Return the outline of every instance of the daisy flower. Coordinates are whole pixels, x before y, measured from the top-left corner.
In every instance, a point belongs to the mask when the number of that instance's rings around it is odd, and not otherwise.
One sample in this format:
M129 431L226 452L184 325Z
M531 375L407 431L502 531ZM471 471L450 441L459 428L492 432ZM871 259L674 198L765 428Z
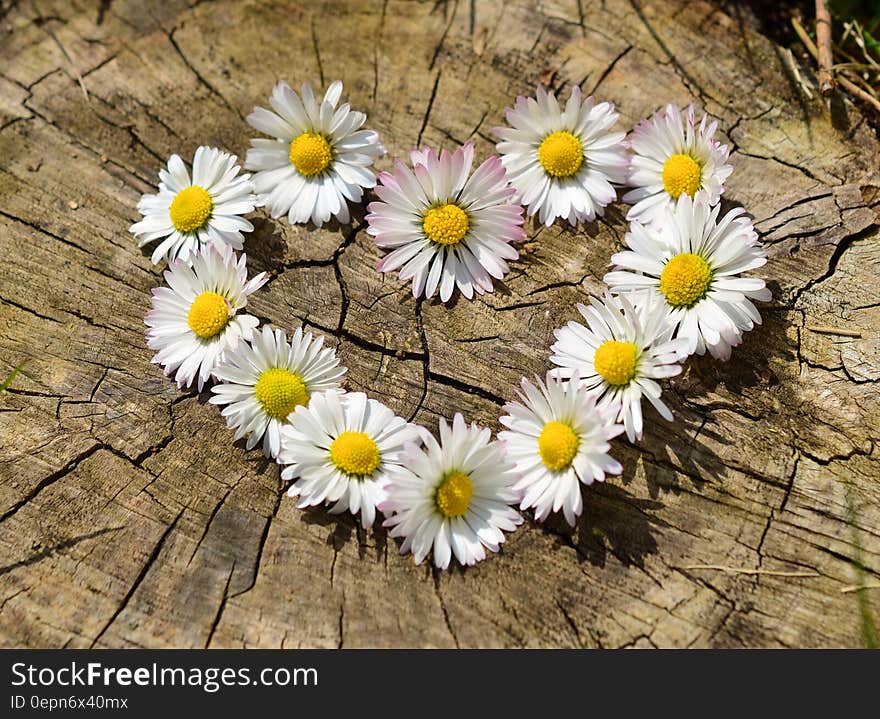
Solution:
M515 401L505 404L506 415L499 421L510 430L499 432L498 438L507 446L507 453L521 477L513 489L523 492L520 509L535 508L535 518L540 522L552 512L561 510L570 525L574 526L583 506L580 484L591 485L594 481L604 481L606 473L620 474L622 466L608 454L610 440L624 431L624 427L614 422L618 407L605 408L597 407L595 397L581 386L576 371L571 381L565 383L549 376L546 383L537 378L537 386L523 377L518 394L522 402Z
M645 224L662 221L666 209L674 206L682 196L693 197L699 192L705 192L711 205L718 203L724 190L724 183L733 170L732 166L726 163L730 149L714 138L718 122L707 123L709 117L705 114L697 128L693 106L688 107L683 118L679 107L669 104L662 115L656 112L652 119L643 121L633 129L629 142L632 154L627 184L634 188L623 196L623 201L633 205L627 215L627 219Z
M303 83L300 96L283 81L276 84L269 100L274 112L258 106L247 118L249 125L275 139L252 139L244 167L255 172L254 183L261 205L267 207L272 217L287 215L290 223L306 223L310 220L319 227L333 216L342 224L350 221L348 202L361 202L364 188L374 188L376 179L371 167L376 158L384 152L376 132L361 128L366 120L365 113L352 111L347 103L338 106L343 87L340 81L333 82L319 103L309 83Z
M399 278L404 281L412 279L413 296L432 297L439 290L441 301L448 301L456 287L470 300L475 293L493 292L493 278L500 279L510 270L506 261L516 259L519 253L509 243L525 239L521 206L508 203L516 191L507 184L505 169L497 157L488 158L470 175L474 154L473 144L468 143L453 152L429 150L411 152L412 170L398 159L392 173L383 172L375 192L381 200L368 205L368 231L380 248L392 250L376 265L379 272L391 272L400 269Z
M519 501L519 494L513 487L517 477L510 462L505 459L502 444L490 440L490 431L473 424L468 426L460 414L456 414L451 428L441 418L439 443L429 432L423 432L424 450L409 443L404 449L401 468L389 473L388 498L378 506L388 517L384 523L392 537L402 537L401 554L412 552L416 563L421 563L432 549L434 565L442 569L448 568L453 553L461 565L472 565L484 559L486 549L497 552L504 541L504 532L513 531L523 519L511 505Z
M536 98L518 97L514 106L505 112L510 127L495 128L495 133L501 140L496 146L511 182L518 192L518 199L528 207L529 217L537 213L540 221L549 227L557 217L567 219L571 225L595 219L617 197L612 183L622 184L626 179L628 160L624 143L625 132L610 132L619 116L610 102L595 103L593 96L582 101L580 89L575 85L563 110L553 94L538 86Z
M687 195L680 200L661 228L633 223L626 239L629 249L612 256L611 263L619 269L606 274L604 280L614 293L648 290L668 309L670 324L686 342L684 356L695 353L704 354L707 348L712 356L725 360L729 358L732 347L741 343L742 333L761 323L761 317L751 300L768 301L772 295L762 279L740 277L740 273L760 267L766 263L767 258L751 222L740 207L729 211L719 220L720 204L711 208L706 197L700 194L694 202Z
M326 392L314 395L307 406L298 406L281 430L281 450L278 461L289 466L282 471L282 478L297 480L288 490L288 496L301 498L297 507L315 506L324 502L335 503L329 511L334 514L349 511L355 515L359 513L363 527L373 526L377 504L386 498L387 474L390 468L399 466L399 455L405 443L420 440L417 429L379 402L361 393L347 393Z
M608 410L617 405L616 420L624 424L627 436L631 442L642 437L643 421L641 402L644 395L665 419L672 421L672 413L660 399L661 387L656 380L677 375L682 371L678 359L686 341L672 339L673 327L667 323L665 306L646 295L638 298L640 302L634 306L627 297L616 297L606 294L604 302L591 297L590 308L578 303L578 309L586 321L587 326L573 321L553 332L558 340L551 347L551 361L558 366L550 372L556 379L571 379L577 375L580 384L596 396L598 406Z
M195 379L200 392L226 351L235 349L241 340L250 340L259 322L254 316L238 313L247 305L247 298L267 281L266 273L260 273L248 281L244 254L237 261L230 245L209 246L191 258L191 266L180 259L173 261L164 274L168 286L152 289L151 309L145 317L147 346L158 352L151 361L163 366L167 376L174 375L179 388L190 386Z
M288 417L299 405L308 405L311 396L315 393L339 389L346 368L340 366L334 350L330 348L322 348L323 336L313 340L311 333L298 328L288 344L285 331L264 326L261 332L256 333L251 343L241 343L235 351L227 353L225 361L215 368L214 376L222 382L211 387L214 395L209 401L213 404L226 405L222 411L228 427L235 430L235 441L249 434L246 446L249 451L262 439L264 456L276 458L281 448L280 430L288 421Z
M161 240L152 253L151 260L155 265L164 257L170 261L177 258L186 261L206 245L213 245L219 248L227 244L237 251L243 248L243 232L253 231L253 225L241 216L253 210L256 202L253 185L248 174L239 175L240 168L236 157L215 148L200 146L194 154L192 181L181 157L175 154L170 157L167 168L159 171L159 194L143 194L137 208L143 218L128 229L138 240L138 247Z

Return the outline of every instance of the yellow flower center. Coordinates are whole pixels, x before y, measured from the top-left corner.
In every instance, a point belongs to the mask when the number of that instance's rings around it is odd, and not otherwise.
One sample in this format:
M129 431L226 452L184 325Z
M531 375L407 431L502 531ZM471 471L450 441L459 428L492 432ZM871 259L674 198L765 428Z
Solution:
M229 307L229 302L224 296L212 291L207 291L198 295L191 304L188 315L188 325L195 334L204 339L213 338L224 330L230 318Z
M323 135L312 132L304 132L292 141L290 145L289 156L290 161L301 175L309 177L322 173L331 165L333 157L331 145Z
M541 164L547 173L553 177L562 178L569 177L577 173L583 164L584 156L582 143L579 138L567 131L557 131L545 137L538 149L538 157Z
M369 476L378 468L381 459L379 450L375 441L367 433L354 431L344 431L333 441L330 447L330 459L339 470L349 475Z
M545 466L554 471L566 469L570 466L578 451L580 440L570 425L557 421L547 422L538 438L539 453Z
M675 256L668 262L661 273L659 287L669 304L674 307L689 307L705 297L712 279L712 272L706 261L700 256L689 253L683 253Z
M452 202L431 208L423 218L423 229L428 239L442 245L455 245L462 241L468 232L470 225L467 213L460 207Z
M625 386L635 377L638 349L634 343L614 340L608 340L598 347L594 356L594 365L596 372L604 378L607 383L613 386Z
M213 200L205 188L194 185L182 190L176 195L169 208L170 219L177 230L185 233L197 230L204 226L211 216L213 208Z
M672 197L676 199L685 192L692 197L700 190L702 169L700 164L692 157L686 154L674 154L665 162L662 172L662 177L665 190Z
M443 516L449 518L461 517L466 513L473 493L473 483L469 476L461 472L450 473L436 491L435 502L438 509Z
M261 373L255 387L255 395L269 416L283 421L298 405L306 405L309 400L309 394L301 376L285 368L271 368Z

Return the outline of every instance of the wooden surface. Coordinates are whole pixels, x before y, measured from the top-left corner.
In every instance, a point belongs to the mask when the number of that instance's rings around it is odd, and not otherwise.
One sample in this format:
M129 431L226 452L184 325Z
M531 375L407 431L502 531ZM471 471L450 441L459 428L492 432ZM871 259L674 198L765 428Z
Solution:
M0 404L0 645L37 647L670 646L862 646L864 639L858 595L876 619L880 607L880 401L880 278L878 141L858 112L841 103L833 123L818 99L803 96L780 49L705 2L308 2L40 2L3 3L0 32L0 378L23 360L28 363ZM625 475L585 491L585 513L574 532L558 519L540 527L529 519L499 554L471 570L440 574L412 562L383 531L363 532L351 518L299 510L283 495L278 468L232 442L218 411L192 392L182 394L149 360L142 321L161 273L127 234L140 193L151 190L167 155L210 143L243 155L252 132L242 120L281 77L295 85L342 78L353 107L363 109L393 156L420 144L449 147L473 138L480 159L493 152L491 128L503 122L503 109L543 78L566 94L572 83L618 105L626 128L667 102L695 103L715 116L734 149L727 201L746 205L770 251L765 273L775 298L761 309L764 320L726 364L697 358L665 394L677 417L671 426L651 412L642 445L614 444ZM616 205L602 221L579 228L531 228L520 259L496 294L469 301L415 303L406 287L372 269L379 255L361 225L319 230L289 226L258 213L245 245L252 271L267 270L273 279L248 305L262 319L290 329L303 322L331 336L349 370L349 389L362 389L430 428L457 409L493 428L520 375L546 371L552 330L577 316L573 304L599 292L609 258L623 244L625 206ZM861 337L815 332L816 327L845 329ZM876 588L846 592L862 580Z

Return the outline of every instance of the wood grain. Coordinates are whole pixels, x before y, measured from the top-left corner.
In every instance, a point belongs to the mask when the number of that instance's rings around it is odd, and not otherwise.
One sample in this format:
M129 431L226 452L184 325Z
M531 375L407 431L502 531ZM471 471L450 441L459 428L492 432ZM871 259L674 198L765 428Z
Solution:
M0 397L0 645L36 647L353 647L357 646L512 647L862 646L858 594L844 589L880 578L880 405L880 277L878 141L859 113L849 106L833 125L818 99L803 98L779 48L704 2L578 1L382 2L41 2L0 4L0 377L27 360L11 389ZM244 154L251 132L242 119L282 77L293 84L343 79L352 106L365 110L391 153L381 164L421 143L449 148L473 139L480 159L493 153L492 131L517 93L531 93L542 76L564 95L574 84L618 105L627 128L667 102L694 103L717 118L732 147L733 174L724 202L746 206L771 254L765 273L775 298L761 309L765 320L725 364L697 358L667 390L676 423L651 415L643 444L614 443L625 475L585 491L585 514L573 532L561 521L526 522L500 553L473 569L439 573L413 564L381 530L363 531L351 518L298 510L283 495L278 468L236 443L205 396L180 392L149 362L142 322L161 274L127 233L138 200L172 151L188 156L202 143ZM286 329L304 323L329 335L350 370L348 383L433 429L456 410L496 428L501 405L521 376L546 371L552 330L577 315L573 304L599 292L609 257L623 245L625 207L617 205L601 221L576 229L531 227L520 259L494 295L449 304L413 301L407 286L373 271L379 254L359 222L344 228L295 228L259 213L245 245L252 271L268 271L273 279L252 301L253 313ZM806 326L845 328L861 337L810 332ZM863 592L876 618L880 591Z

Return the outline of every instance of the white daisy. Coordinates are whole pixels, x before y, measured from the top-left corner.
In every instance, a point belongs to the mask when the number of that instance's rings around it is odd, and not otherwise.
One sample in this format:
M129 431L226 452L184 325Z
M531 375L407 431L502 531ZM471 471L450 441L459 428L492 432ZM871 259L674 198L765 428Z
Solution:
M343 87L339 80L331 84L319 104L309 83L302 84L301 97L283 81L276 84L269 101L275 112L259 107L246 118L250 126L276 139L252 139L244 167L255 172L254 183L262 205L267 207L272 217L287 215L290 223L306 223L310 220L319 227L333 216L342 224L350 221L348 202L361 202L364 188L374 188L376 179L371 167L376 158L384 152L376 132L360 129L366 120L365 113L352 111L347 103L337 107Z
M537 213L540 221L549 227L557 217L566 219L572 224L594 220L617 195L612 183L622 184L626 179L628 160L624 142L625 132L610 132L619 116L610 102L595 103L593 96L582 101L580 87L574 86L563 111L553 93L538 86L536 98L517 97L514 108L506 110L506 118L511 127L495 128L495 134L502 140L496 146L511 182L518 192L518 199L529 208L529 217Z
M222 411L228 426L236 430L235 441L249 434L246 446L250 450L263 438L263 452L267 457L276 458L280 450L280 430L288 421L288 417L299 405L308 405L311 396L315 393L339 389L346 368L340 366L334 350L330 348L323 348L323 337L313 338L311 333L298 328L288 344L285 331L264 326L261 332L256 333L251 343L241 343L235 351L226 353L224 362L215 369L214 376L223 383L212 386L214 396L210 400L211 404L226 405Z
M387 474L390 468L399 466L399 455L405 443L420 440L417 429L379 402L359 393L324 392L314 395L307 406L298 406L281 430L281 450L278 461L289 466L282 471L282 478L297 480L288 490L288 496L301 497L297 507L315 506L326 502L335 503L329 511L334 514L346 511L360 515L362 525L369 528L374 522L377 504L386 498Z
M763 266L768 261L751 222L740 207L729 211L719 221L720 205L711 207L703 194L693 201L685 195L668 215L662 226L644 226L634 222L625 238L629 249L612 256L611 263L620 270L607 273L604 279L614 293L648 290L669 309L669 320L678 337L686 339L685 356L693 353L704 354L707 348L714 358L729 359L732 347L740 344L743 332L761 323L761 317L751 300L768 301L772 296L763 279L739 277L740 273Z
M643 427L641 402L643 394L665 419L672 421L672 413L660 399L661 387L656 380L677 375L682 371L677 359L685 346L685 340L672 340L673 327L666 320L666 307L646 294L636 298L640 302L635 306L625 297L616 297L606 294L604 302L590 297L590 308L578 303L578 308L588 326L572 321L554 332L557 340L551 347L551 361L559 367L550 371L553 377L570 380L577 373L581 385L596 395L599 407L608 408L618 405L617 420L623 422L630 442L641 438Z
M707 123L709 117L705 114L697 128L693 106L688 107L683 118L679 107L669 104L662 116L658 111L651 119L642 121L633 131L629 140L632 156L627 184L634 188L623 196L623 201L633 205L627 215L627 220L645 223L662 222L666 208L673 207L682 196L694 197L698 192L705 192L711 205L718 203L724 190L724 183L733 170L732 166L726 163L730 149L714 138L718 122Z
M238 313L247 305L247 298L268 280L264 272L247 281L246 255L236 259L230 245L209 245L191 258L191 266L181 259L173 261L163 275L169 286L152 289L151 309L145 317L147 346L158 351L151 361L163 366L167 375L174 374L179 388L190 386L195 379L200 392L226 351L235 349L241 340L250 340L259 322L254 316Z
M506 261L516 259L519 253L509 243L525 239L521 206L508 203L516 191L507 184L505 171L498 157L488 158L470 175L474 154L473 144L468 143L453 152L429 150L411 152L412 170L398 160L392 173L383 172L375 192L381 200L369 204L368 231L380 248L393 250L376 265L379 272L390 272L401 269L399 276L404 281L411 279L413 295L431 297L439 290L441 301L448 301L456 286L469 300L475 295L493 291L493 278L500 279L510 270Z
M583 506L580 484L591 485L594 481L604 481L606 473L620 474L622 466L608 454L610 440L624 431L624 426L615 423L618 407L597 407L595 396L580 385L576 371L571 381L563 382L548 376L546 384L537 377L537 386L523 377L521 384L520 401L509 402L504 406L508 414L499 421L510 430L499 432L499 438L507 447L507 452L521 478L513 488L524 493L520 505L521 509L535 508L535 518L540 522L552 512L561 510L569 524L574 526Z
M138 209L143 218L128 229L138 238L139 247L161 239L150 259L156 265L162 258L187 260L204 246L210 244L219 248L227 244L237 251L243 248L243 232L253 231L253 225L241 216L254 210L256 199L249 174L238 175L240 169L236 156L214 148L201 146L195 151L192 180L180 156L172 154L166 169L159 170L159 194L144 194L138 204Z
M502 445L491 440L491 432L474 424L468 426L460 414L456 414L451 428L440 419L440 443L429 433L423 431L424 450L408 443L402 455L403 467L389 472L388 498L378 506L388 517L384 523L392 537L402 537L401 554L411 551L417 564L421 563L432 548L434 565L442 569L448 568L453 553L461 565L472 565L486 557L485 548L496 553L504 541L504 532L513 531L523 519L511 505L519 501L519 493L512 488L517 478L512 464L505 458Z

